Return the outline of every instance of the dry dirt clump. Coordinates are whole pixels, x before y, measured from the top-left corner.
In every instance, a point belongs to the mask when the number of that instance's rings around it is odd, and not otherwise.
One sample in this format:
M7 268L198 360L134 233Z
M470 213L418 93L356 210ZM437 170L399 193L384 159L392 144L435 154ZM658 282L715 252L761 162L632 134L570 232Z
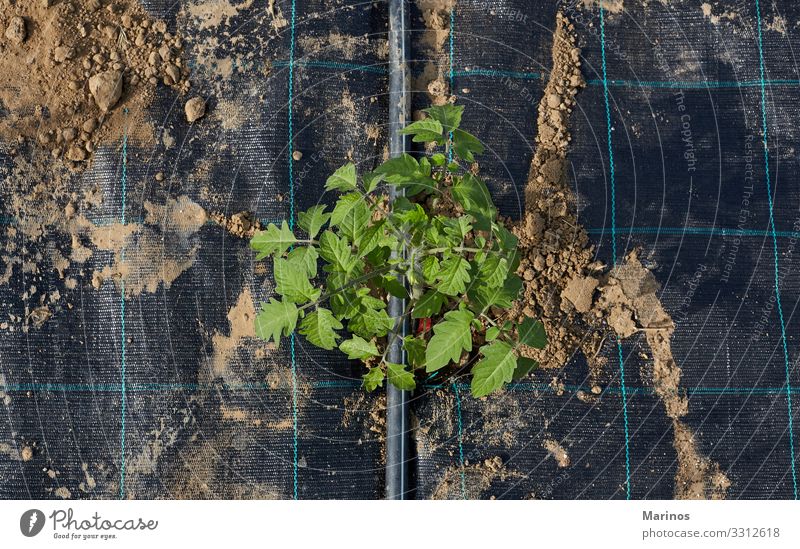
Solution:
M0 0L0 107L7 112L0 120L0 139L7 141L35 140L55 157L64 157L76 165L89 160L98 144L121 136L127 110L130 117L137 121L151 100L157 85L161 83L182 92L189 88L188 71L182 60L182 39L168 32L165 21L153 21L136 0L62 0L57 2L38 0L22 1ZM148 140L148 124L126 124L140 129L132 137Z
M526 214L513 230L520 240L521 261L519 271L524 281L523 297L509 313L512 317L529 316L541 319L548 335L548 346L542 350L522 348L521 353L537 360L543 368L562 368L578 349L585 355L595 379L603 372L604 360L597 356L606 337L620 340L643 333L652 356L652 383L655 393L663 402L666 414L672 420L678 467L675 482L675 498L723 498L730 483L718 465L699 452L696 434L680 419L688 414L689 401L680 386L681 370L671 354L671 340L674 324L657 297L659 286L653 274L642 266L635 252L608 272L603 264L596 261L587 235L574 214L575 199L566 182L567 152L571 138L568 124L577 91L585 84L580 72L580 49L576 47L574 28L563 14L558 14L553 46L553 67L539 106L537 144L525 192ZM589 401L603 389L593 387L591 395L581 394L581 400ZM545 448L558 460L559 451L554 444Z
M254 235L256 231L261 230L261 224L258 220L254 218L252 213L247 211L244 211L228 216L220 212L213 212L209 215L211 220L222 227L233 236L244 239L251 239Z
M450 90L445 78L446 58L444 48L451 31L450 26L450 12L455 6L457 0L416 0L417 7L420 11L425 29L421 34L420 43L428 58L421 74L414 81L414 87L415 91L426 93L432 104L437 105L442 105L453 99L452 95L454 91Z
M562 14L558 13L552 53L553 65L538 111L538 133L526 191L526 212L524 218L513 228L520 241L522 259L519 271L524 281L524 294L511 316L529 316L542 319L549 337L549 344L545 350L523 349L523 354L539 361L543 368L559 368L568 362L572 354L579 348L594 362L595 370L601 366L600 359L595 359L602 337L598 331L589 329L597 319L590 314L602 264L593 260L593 251L587 234L579 224L573 211L575 200L566 183L567 152L571 139L568 124L578 90L585 85L580 70L580 50L577 46L573 25Z

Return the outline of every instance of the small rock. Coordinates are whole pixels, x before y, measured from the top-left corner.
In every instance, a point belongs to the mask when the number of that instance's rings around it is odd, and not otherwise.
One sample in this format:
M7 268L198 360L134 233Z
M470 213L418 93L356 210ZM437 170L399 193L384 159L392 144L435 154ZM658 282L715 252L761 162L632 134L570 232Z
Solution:
M205 101L199 97L195 97L188 100L185 105L185 112L188 122L192 123L201 118L205 115L206 109Z
M164 176L163 172L159 172L155 174L155 180L159 182L160 182L164 180Z
M33 457L33 451L31 447L26 445L21 449L20 454L21 459L25 462L30 461Z
M64 46L60 46L55 48L54 53L54 58L55 62L60 63L73 58L75 53L74 49L70 47Z
M106 112L113 108L120 99L122 92L122 73L118 71L107 71L93 76L89 79L89 89L98 106L102 111Z
M166 77L170 78L172 83L177 83L180 79L180 71L176 65L170 63L170 64L166 65L165 70ZM163 54L162 57L163 59Z
M301 160L303 156L302 152L298 151L295 151L292 153L292 157L294 161L299 161Z
M547 95L547 103L549 108L553 109L558 108L561 103L561 99L557 94L551 93Z
M5 33L6 38L16 45L21 45L26 40L27 36L25 21L22 17L16 16L11 18L10 22Z
M86 120L82 126L83 131L88 132L86 133L91 133L96 129L98 124L96 119L94 118L90 118Z
M78 145L73 145L69 147L66 155L69 160L78 162L86 160L87 154L86 150Z

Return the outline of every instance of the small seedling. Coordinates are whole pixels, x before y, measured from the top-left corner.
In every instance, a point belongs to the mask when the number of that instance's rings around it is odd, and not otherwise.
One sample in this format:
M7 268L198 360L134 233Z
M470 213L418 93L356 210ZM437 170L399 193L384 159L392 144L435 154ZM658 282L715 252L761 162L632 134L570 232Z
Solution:
M547 342L543 323L528 317L519 322L507 317L523 286L515 272L519 266L518 239L500 222L486 184L470 168L484 148L476 137L460 129L463 106L445 105L426 109L427 118L411 123L402 132L425 146L426 153L419 158L405 153L358 177L355 165L348 162L327 179L325 190L340 193L331 211L323 203L298 214L296 233L285 221L279 226L271 224L255 235L250 243L259 260L272 257L275 291L280 297L263 304L255 322L256 335L279 346L281 338L297 332L310 344L328 350L338 349L350 359L362 361L367 370L362 383L368 391L384 385L385 380L403 390L415 389L417 381L441 370L451 374L472 371L471 392L480 398L529 373L538 364L518 354L519 344L542 349ZM408 367L386 361L389 344L400 336L400 321L390 317L386 307L391 296L405 299L414 332L401 341L408 358ZM390 202L387 196L388 185L404 190L404 195Z

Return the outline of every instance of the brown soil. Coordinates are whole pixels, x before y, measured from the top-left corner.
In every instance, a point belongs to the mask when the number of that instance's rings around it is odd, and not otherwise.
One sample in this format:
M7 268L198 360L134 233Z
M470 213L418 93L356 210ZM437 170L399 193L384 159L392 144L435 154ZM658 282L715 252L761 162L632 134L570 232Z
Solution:
M252 216L251 212L243 211L229 217L220 212L211 212L210 219L222 227L232 235L244 239L251 239L257 230L261 230L261 223Z
M605 274L605 266L593 259L593 250L586 233L575 216L575 199L566 182L567 152L571 138L568 124L577 91L585 85L580 72L580 50L576 46L574 27L561 13L557 17L553 48L553 67L539 106L537 145L526 188L526 215L513 230L520 239L522 259L519 271L524 280L524 296L510 314L517 317L524 315L542 319L548 335L548 346L542 350L522 348L520 353L538 360L542 368L562 368L578 349L586 356L594 380L602 376L605 363L597 354L607 337L622 339L643 333L652 355L652 381L655 392L663 402L667 416L672 419L678 464L675 498L723 498L730 483L718 465L699 453L695 434L679 419L688 413L688 400L680 387L681 370L673 358L670 345L674 324L657 297L659 286L653 274L642 266L634 252ZM563 467L568 464L568 458L554 441L545 441L545 447ZM580 399L589 402L602 390L595 384L591 395L582 392Z
M0 5L0 29L9 29L0 36L0 105L9 112L0 119L0 138L8 142L34 141L55 157L65 157L74 167L90 160L96 147L110 139L115 141L123 132L123 125L138 129L131 138L146 141L152 139L152 132L143 109L150 103L158 83L162 83L182 92L188 89L188 71L182 60L182 39L167 32L165 22L152 20L136 0L20 1L1 0Z
M425 30L421 33L420 44L428 59L421 74L415 78L413 83L414 91L426 93L432 105L441 105L454 100L454 90L450 90L445 78L445 73L449 69L444 48L450 33L450 12L455 6L457 0L415 0L417 6L421 13ZM419 114L414 115L419 118Z
M496 456L475 464L467 464L463 467L459 466L451 466L446 469L441 480L432 493L431 499L440 500L482 499L485 493L495 481L503 481L510 478L521 479L526 477L517 471L509 470L505 465L500 457Z

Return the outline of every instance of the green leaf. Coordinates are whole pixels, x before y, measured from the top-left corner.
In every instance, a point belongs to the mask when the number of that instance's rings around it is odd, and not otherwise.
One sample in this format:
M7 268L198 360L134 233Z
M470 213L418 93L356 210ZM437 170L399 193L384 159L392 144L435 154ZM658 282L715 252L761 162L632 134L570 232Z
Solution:
M317 262L319 255L316 248L312 246L302 246L292 249L287 256L287 260L292 264L299 268L310 278L317 277L318 267Z
M468 162L474 162L475 160L473 153L478 154L482 154L484 151L484 146L476 137L462 130L455 130L453 133L453 150L458 156Z
M488 189L484 182L471 174L468 173L463 175L452 187L452 195L455 201L459 203L467 213L471 214L476 220L475 227L480 230L490 230L492 221L496 218L496 212Z
M525 345L539 349L543 349L547 344L547 337L544 326L541 321L530 318L525 318L522 322L518 324L518 330L519 342Z
M450 132L455 130L460 126L462 115L464 110L464 106L460 105L459 106L447 104L446 105L434 106L423 110L433 118L440 123L445 131Z
M469 273L470 265L468 261L462 257L454 255L441 263L439 272L437 276L438 283L437 290L446 295L456 296L462 294L466 291L466 285L471 279Z
M477 284L472 286L468 292L468 296L474 310L479 313L487 311L490 307L495 306L502 308L510 308L516 300L522 288L522 281L516 274L510 274L502 286L495 288L490 288L486 286Z
M502 341L495 341L480 348L480 352L485 357L477 363L472 369L473 376L471 386L472 395L476 398L483 397L500 388L506 383L512 381L517 364L517 357L510 345Z
M315 287L310 283L309 278L304 268L299 266L287 259L279 258L275 258L274 263L274 269L273 273L276 284L276 292L283 296L285 300L295 303L303 303L316 301L320 297L321 290Z
M365 192L368 193L372 192L377 187L379 183L383 181L386 175L373 172L368 172L362 176Z
M387 376L390 383L399 389L409 391L415 389L416 385L413 373L406 370L404 366L399 364L389 363L387 361Z
M286 221L283 221L280 230L276 225L271 223L267 226L266 230L257 232L250 242L251 249L259 253L257 254L256 261L275 254L282 254L297 241L295 236L290 229Z
M317 205L304 212L300 212L298 215L298 225L309 234L309 238L314 239L324 225L331 219L331 213L325 213L326 205Z
M348 328L352 333L366 338L377 337L384 337L394 328L395 320L390 317L385 310L380 310L365 308L362 307L352 318L348 323Z
M356 192L342 196L335 204L330 221L331 226L337 226L341 229L341 234L345 236L352 242L356 242L363 234L366 228L370 218L370 212L369 207L362 196Z
M436 181L431 178L420 165L414 157L404 152L402 155L389 159L376 169L374 173L384 174L386 183L399 186L407 189L407 195L411 196L425 189L431 190L436 188Z
M353 336L351 339L343 341L339 344L339 348L343 353L347 354L348 359L353 360L357 359L362 360L379 355L379 353L375 343L366 340L358 336Z
M525 357L518 357L517 362L517 366L514 372L513 377L513 381L518 381L522 379L539 366L538 362L532 359Z
M425 257L421 263L422 272L424 280L429 284L433 284L440 270L440 264L438 258L430 254L429 256Z
M340 337L334 330L342 329L343 325L335 318L329 309L319 308L307 316L300 322L299 333L305 336L310 343L316 346L330 351L336 347L336 340Z
M492 326L486 330L485 337L486 341L492 341L496 339L499 335L501 331L499 327L495 326Z
M472 350L471 323L474 317L469 310L458 310L446 313L443 320L433 327L434 335L431 339L426 350L426 372L432 372L440 369L452 362L458 362L463 352Z
M443 166L446 162L446 157L444 154L440 153L436 153L430 157L430 159L433 165L438 166Z
M457 218L447 218L443 220L444 229L447 234L452 236L459 241L465 238L472 229L471 220L471 216L468 215L464 215Z
M478 276L481 282L490 288L495 288L501 286L506 279L509 272L507 260L496 253L491 253L480 266L478 270Z
M353 255L351 248L347 240L339 237L331 231L325 231L320 238L320 253L321 257L336 269L348 275L353 272L358 263L358 258Z
M385 220L380 220L361 233L360 237L356 243L359 250L360 255L364 256L373 251L380 243L384 236L383 229L385 224Z
M276 348L279 347L281 335L288 337L294 330L297 323L299 311L295 304L287 301L282 302L270 297L269 303L261 303L261 311L257 316L255 322L255 332L258 337L268 342L271 339L275 342Z
M413 135L413 142L435 142L441 145L445 141L443 135L443 126L439 121L432 118L428 118L411 123L399 132L402 135Z
M391 295L402 299L406 299L409 297L406 289L400 281L394 276L384 276L380 278L379 285Z
M325 184L325 189L329 191L337 190L345 192L353 191L357 189L357 178L355 165L351 162L337 169L327 180Z
M425 211L420 204L413 203L415 204L409 204L407 208L398 210L396 205L393 212L393 218L404 224L427 223L428 221L428 217Z
M446 303L447 299L445 296L435 290L428 290L417 302L412 311L412 318L429 318L439 314L443 305Z
M383 382L385 378L385 374L380 367L375 367L370 369L363 377L363 385L366 390L371 392L378 388L383 386Z
M412 336L405 336L403 343L403 347L407 354L409 363L415 368L424 366L425 362L426 341L420 338L416 338Z

